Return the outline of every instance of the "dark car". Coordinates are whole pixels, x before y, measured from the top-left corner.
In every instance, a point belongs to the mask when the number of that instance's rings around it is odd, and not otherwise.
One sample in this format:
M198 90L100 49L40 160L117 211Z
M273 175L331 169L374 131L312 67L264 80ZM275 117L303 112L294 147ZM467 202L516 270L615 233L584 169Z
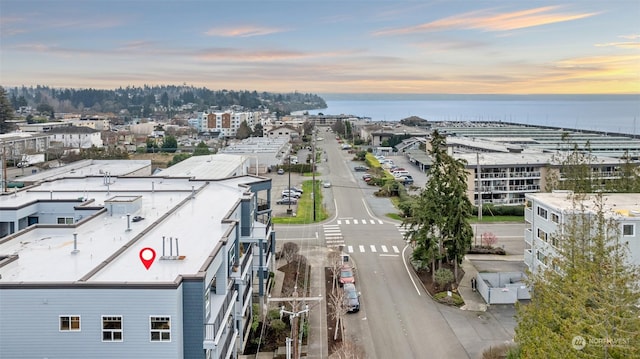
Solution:
M369 170L369 168L365 166L355 166L354 169L354 171L359 172L364 172Z
M345 305L347 312L354 313L358 312L360 308L359 298L359 294L356 289L355 284L349 283L343 285L344 295L344 299Z
M283 197L283 198L277 201L276 200L276 204L297 204L297 199L289 197Z
M132 222L138 222L144 220L144 217L139 216L135 216L132 218Z

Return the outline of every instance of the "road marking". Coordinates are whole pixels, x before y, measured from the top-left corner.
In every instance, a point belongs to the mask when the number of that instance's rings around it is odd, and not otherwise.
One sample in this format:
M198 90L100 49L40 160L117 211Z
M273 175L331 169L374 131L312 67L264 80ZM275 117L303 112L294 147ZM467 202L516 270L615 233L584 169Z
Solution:
M372 224L376 224L376 221L372 219L370 219L370 223Z
M380 257L397 257L400 255L394 254L379 254Z
M326 243L344 243L344 240L326 240Z
M400 253L400 252L397 246L392 246L394 252L396 253Z
M346 225L350 224L350 221L349 220L345 220L345 224L348 224Z
M353 253L353 245L352 247L351 245L347 247L348 251L348 253Z
M363 245L359 245L359 249L361 253L364 253L365 251L365 247Z
M376 252L377 252L375 245L370 245L370 247L371 251L375 253Z
M385 223L381 220L378 220L379 225L380 224L384 224Z
M353 219L353 224L358 224L358 220L357 219Z
M403 249L403 254L402 256L404 265L409 277L413 284L419 296L421 296L420 290L418 288L408 267L404 253L408 246L405 246Z
M389 252L388 251L387 247L385 246L387 245L381 245L382 251L385 253Z
M324 228L339 228L339 225L327 224L323 225Z
M340 225L342 223L341 220L337 220L337 224Z

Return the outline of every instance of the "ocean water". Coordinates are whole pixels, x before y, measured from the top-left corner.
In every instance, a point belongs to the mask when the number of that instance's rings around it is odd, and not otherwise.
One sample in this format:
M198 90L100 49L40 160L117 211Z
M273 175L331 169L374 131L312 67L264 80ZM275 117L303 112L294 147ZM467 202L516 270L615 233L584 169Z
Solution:
M494 98L484 96L479 99L467 96L446 98L408 99L401 99L397 96L386 98L382 96L364 99L359 98L337 99L333 96L326 100L328 108L309 111L310 114L338 115L343 114L369 118L373 121L397 121L412 116L417 116L430 121L497 121L565 128L640 135L640 96L625 96L611 96L545 96L509 98L500 97Z

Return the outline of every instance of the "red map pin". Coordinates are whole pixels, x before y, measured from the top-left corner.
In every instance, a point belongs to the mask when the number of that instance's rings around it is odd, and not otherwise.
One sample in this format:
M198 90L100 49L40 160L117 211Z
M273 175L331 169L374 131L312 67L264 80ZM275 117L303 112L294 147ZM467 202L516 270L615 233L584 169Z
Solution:
M142 249L139 254L140 259L147 270L148 270L153 263L155 259L156 255L156 253L154 249L148 247Z

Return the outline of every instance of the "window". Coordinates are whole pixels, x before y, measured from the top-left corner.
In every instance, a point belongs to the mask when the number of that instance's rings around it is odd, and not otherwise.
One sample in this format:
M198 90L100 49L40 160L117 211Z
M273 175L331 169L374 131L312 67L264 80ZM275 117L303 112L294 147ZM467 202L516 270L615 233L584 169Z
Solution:
M170 316L150 316L151 341L170 341Z
M122 316L102 316L102 341L123 341L122 330Z
M551 216L551 221L555 223L559 223L559 218L558 214L554 213L552 213Z
M537 229L537 237L540 239L544 240L546 243L547 239L547 233L540 229Z
M537 207L537 214L545 219L547 219L547 210L541 207Z
M74 222L73 217L58 217L57 220L57 224L73 224Z
M623 236L633 236L635 235L634 231L635 227L634 224L623 224Z
M60 327L59 331L80 331L80 316L74 315L62 315L59 317Z

